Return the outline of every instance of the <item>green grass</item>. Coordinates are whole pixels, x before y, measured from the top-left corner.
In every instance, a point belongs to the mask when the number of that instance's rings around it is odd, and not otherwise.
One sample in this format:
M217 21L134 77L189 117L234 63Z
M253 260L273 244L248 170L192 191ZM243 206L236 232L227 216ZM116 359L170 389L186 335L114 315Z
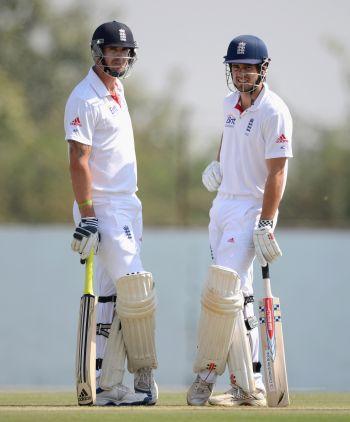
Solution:
M185 393L161 393L158 405L151 407L125 407L121 408L109 407L80 407L76 405L74 393L52 392L47 393L39 392L0 392L0 421L12 422L23 421L29 422L84 421L100 421L104 422L115 421L139 422L178 421L196 421L200 422L219 421L334 421L350 421L350 393L299 393L291 395L291 406L283 409L258 409L244 407L236 409L220 408L208 406L195 408L186 405Z

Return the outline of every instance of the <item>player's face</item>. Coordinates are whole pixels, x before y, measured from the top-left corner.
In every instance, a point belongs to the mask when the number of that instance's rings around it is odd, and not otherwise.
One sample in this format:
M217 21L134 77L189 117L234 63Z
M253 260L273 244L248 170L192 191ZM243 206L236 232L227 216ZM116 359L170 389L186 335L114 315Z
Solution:
M104 55L105 65L118 72L123 72L127 65L130 58L130 48L115 47L113 46L104 47L103 51Z
M231 70L232 80L237 89L241 92L247 92L251 91L259 77L258 70L258 66L251 64L231 64Z

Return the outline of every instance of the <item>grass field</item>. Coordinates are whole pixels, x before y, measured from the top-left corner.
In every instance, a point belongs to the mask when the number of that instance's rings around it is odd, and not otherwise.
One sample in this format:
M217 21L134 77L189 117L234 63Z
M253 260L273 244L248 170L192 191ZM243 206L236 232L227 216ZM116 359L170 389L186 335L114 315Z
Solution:
M350 393L299 393L291 395L292 406L284 409L256 409L247 407L235 409L220 408L208 406L195 408L186 405L185 393L161 393L158 405L151 407L125 407L121 408L109 407L78 407L73 393L52 392L48 393L36 392L1 392L0 394L0 421L12 422L16 421L37 422L46 421L50 422L59 421L100 421L104 422L115 421L141 422L178 421L260 421L350 421Z

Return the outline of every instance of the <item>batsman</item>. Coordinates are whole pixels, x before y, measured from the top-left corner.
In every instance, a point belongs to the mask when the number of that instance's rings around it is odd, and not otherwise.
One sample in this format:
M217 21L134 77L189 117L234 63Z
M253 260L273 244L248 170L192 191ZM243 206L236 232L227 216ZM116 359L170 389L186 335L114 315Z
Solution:
M136 60L137 45L129 27L121 22L113 21L104 23L94 31L91 42L91 52L94 63L87 75L73 90L67 102L65 112L65 137L69 145L70 174L75 198L73 211L76 228L73 235L72 249L80 254L80 258L83 263L93 250L95 254L95 287L98 296L96 338L96 405L149 405L157 403L158 389L152 372L157 366L155 343L155 319L156 299L152 274L144 270L140 256L142 236L142 207L137 195L137 168L132 125L124 93L122 80L128 76ZM132 390L123 385L124 368L127 360L128 371L134 375L134 386Z
M213 261L201 296L201 312L198 331L198 346L194 369L196 377L187 394L188 405L200 406L208 403L221 406L266 406L266 391L263 383L259 358L259 343L258 326L253 307L253 262L256 256L261 266L274 262L282 253L274 235L279 206L286 184L288 158L292 157L292 120L289 110L281 98L269 89L266 79L270 61L266 45L260 38L250 35L241 35L230 41L225 60L227 86L231 92L224 98L223 111L223 131L217 159L207 166L202 175L203 184L211 192L218 191L210 211L209 237ZM224 395L211 395L217 376L223 374L227 365L230 378L230 388Z

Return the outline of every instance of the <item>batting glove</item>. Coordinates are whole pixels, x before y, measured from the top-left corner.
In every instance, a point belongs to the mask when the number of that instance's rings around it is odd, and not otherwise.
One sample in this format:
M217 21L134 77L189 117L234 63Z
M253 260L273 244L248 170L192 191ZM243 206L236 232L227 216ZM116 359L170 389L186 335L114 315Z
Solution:
M81 219L78 227L76 227L71 245L72 250L80 253L81 257L81 262L83 265L90 254L91 250L93 250L95 254L98 252L98 248L100 239L100 235L98 231L98 219L94 217L86 217Z
M213 192L217 190L218 190L222 180L222 175L220 167L220 163L217 161L212 161L206 168L202 174L202 180L203 184L207 189L208 191Z
M254 231L253 238L255 249L256 255L261 266L265 267L268 263L272 263L276 259L283 255L274 236L273 229L273 220L260 220L258 227Z

